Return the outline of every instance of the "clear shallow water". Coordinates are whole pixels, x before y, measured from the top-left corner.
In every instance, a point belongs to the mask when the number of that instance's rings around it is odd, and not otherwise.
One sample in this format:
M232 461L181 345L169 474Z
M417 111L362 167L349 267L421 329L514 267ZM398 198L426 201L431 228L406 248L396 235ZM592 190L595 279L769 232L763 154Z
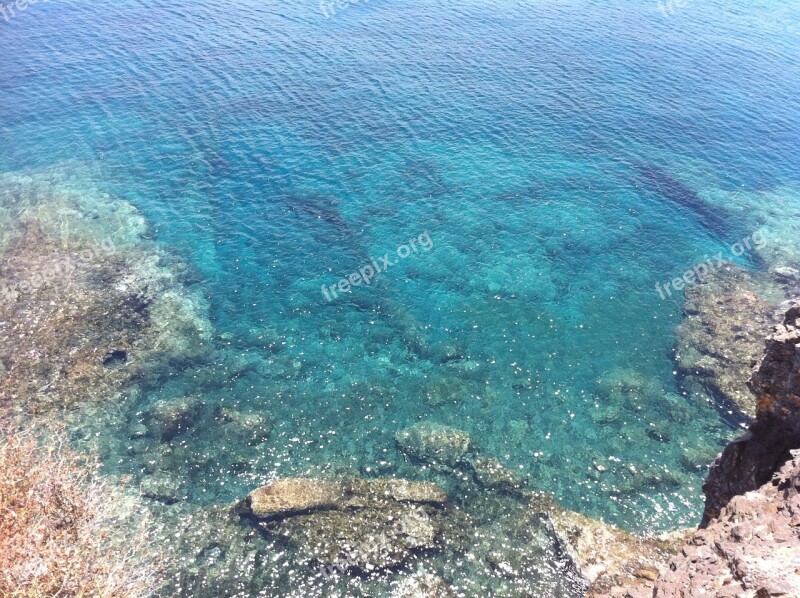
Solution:
M469 431L484 453L497 456L573 508L643 532L692 524L698 518L703 465L736 430L707 397L685 395L675 378L672 354L681 302L660 299L653 287L756 230L760 216L723 201L734 193L798 187L799 6L785 3L690 2L666 17L655 2L469 2L377 1L345 8L327 20L314 2L53 2L33 6L0 27L0 169L35 172L66 163L77 179L136 205L152 223L152 238L181 252L199 270L218 336L218 360L198 370L179 371L161 388L148 388L133 412L155 398L200 394L210 403L243 404L273 416L276 428L247 476L228 469L223 453L190 480L191 499L230 499L267 475L357 468L390 474L403 469L393 434L423 417ZM427 231L434 247L401 260L372 285L328 303L320 289ZM712 209L721 222L715 227L642 174L649 168L671 175L705 198L724 198ZM253 367L232 377L226 359L252 360Z

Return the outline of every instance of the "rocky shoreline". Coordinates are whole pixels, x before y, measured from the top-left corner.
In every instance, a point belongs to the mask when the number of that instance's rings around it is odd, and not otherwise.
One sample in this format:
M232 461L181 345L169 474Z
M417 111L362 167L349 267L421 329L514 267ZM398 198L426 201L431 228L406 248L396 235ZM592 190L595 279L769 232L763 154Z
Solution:
M786 313L782 324L776 326L766 342L766 350L748 384L756 400L755 420L743 436L729 444L711 465L707 482L703 488L706 498L704 517L698 530L689 533L687 542L665 563L661 564L659 575L643 587L629 579L608 588L603 595L612 596L670 598L705 595L725 597L791 597L800 595L800 308L792 306Z
M142 403L142 391L168 384L176 370L190 370L197 379L215 383L205 363L220 362L236 376L245 376L266 366L218 349L206 302L185 261L145 240L146 224L133 207L122 202L112 211L108 199L60 194L55 211L46 200L24 191L30 182L20 178L0 205L10 217L0 230L0 270L4 283L0 297L0 418L9 430L31 419L65 422L75 444L110 461L124 455L140 466L135 476L109 465L109 472L144 497L157 540L165 547L169 574L163 595L250 595L329 596L333 593L427 598L457 596L691 596L704 592L720 596L800 596L800 308L780 302L798 294L798 275L786 265L762 275L731 266L687 292L686 318L677 331L676 362L686 388L708 390L733 417L753 422L746 434L728 446L712 465L705 487L705 514L700 528L645 538L563 508L459 429L426 419L397 430L392 448L404 458L403 469L382 472L340 471L334 476L285 476L265 481L252 473L277 422L246 404L214 405L201 396L157 396ZM221 504L190 495L188 484L218 467L244 473L252 485L235 504ZM618 371L601 381L616 406L662 392L634 372ZM613 425L620 415L601 409L597 419ZM124 430L119 438L99 435L101 429ZM661 438L669 432L654 425L647 434ZM202 440L191 434L200 428L210 431ZM64 235L64 212L74 224Z

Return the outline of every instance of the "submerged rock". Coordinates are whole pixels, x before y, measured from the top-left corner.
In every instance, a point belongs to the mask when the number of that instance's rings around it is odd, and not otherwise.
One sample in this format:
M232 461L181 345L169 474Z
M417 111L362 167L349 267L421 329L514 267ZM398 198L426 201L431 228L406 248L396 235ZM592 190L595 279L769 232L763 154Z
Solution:
M228 408L224 408L220 410L218 417L224 424L225 428L225 435L230 438L243 440L247 445L257 445L267 441L271 433L273 424L272 420L263 414L251 412L244 412Z
M113 400L144 373L152 384L169 372L170 365L186 358L197 359L209 349L207 341L210 328L199 299L186 291L176 274L162 263L162 254L150 248L136 247L107 251L91 245L63 246L46 237L38 223L34 220L25 225L23 234L11 240L0 257L0 357L5 373L0 379L0 401L8 401L3 412L48 412L81 404Z
M162 399L154 402L144 412L145 425L151 437L164 441L168 441L186 432L194 426L197 421L201 418L204 405L203 401L195 397L181 397L170 399Z
M310 511L335 508L342 498L343 490L342 485L332 482L316 479L286 478L277 480L250 492L238 508L239 512L259 518L266 518L284 515L290 515Z
M260 520L259 526L268 533L290 538L295 546L307 559L343 572L353 569L366 572L396 566L408 560L416 551L434 548L441 529L441 519L447 496L439 486L434 483L392 479L367 480L359 478L335 480L284 478L253 491L233 509L242 515Z
M180 483L166 474L160 473L160 474L145 476L142 480L140 487L142 496L167 504L173 504L181 500L181 490Z
M433 549L442 527L434 509L413 506L403 507L393 505L382 509L362 509L354 512L326 511L287 519L279 527L279 533L289 537L300 552L310 561L345 572L351 570L366 572L398 566L410 559L418 550Z
M772 273L777 282L785 284L795 284L800 282L800 272L795 268L787 266L779 266L772 269Z
M453 428L427 421L422 421L398 432L395 437L401 451L413 458L434 465L441 465L454 467L461 463L472 448L472 440L466 432Z
M493 457L488 457L478 456L470 460L470 463L476 482L487 489L509 492L520 491L525 485L525 480L515 472L511 470L504 465L497 459Z
M10 240L20 235L28 223L36 222L46 237L58 243L61 247L74 246L87 247L100 244L117 248L141 243L148 231L148 224L140 212L130 203L118 197L113 197L97 188L92 182L102 177L81 161L71 161L41 169L0 173L0 212L3 216L0 220L0 252L4 249Z
M441 505L447 502L447 494L436 484L431 482L384 478L371 480L356 478L345 480L336 480L305 478L281 478L250 492L247 496L236 508L239 513L262 519L291 515L306 512L333 509L381 508L396 503L413 503Z
M427 403L433 407L437 407L445 405L455 405L460 403L470 396L471 389L469 384L462 379L457 377L452 377L448 378L438 378L429 383L425 389L424 396Z
M685 318L676 331L676 361L681 375L688 386L697 385L728 405L751 417L755 415L755 396L748 390L747 382L763 348L763 340L777 320L776 311L777 301L782 298L782 292L778 287L738 267L730 266L708 276L706 283L688 288L686 292ZM764 299L765 295L776 300Z
M602 377L598 382L600 389L610 394L634 395L640 397L649 395L661 391L659 382L643 373L633 369L623 368L615 368Z
M592 413L591 418L600 425L615 425L629 417L631 413L638 413L655 399L663 394L663 388L658 380L639 371L627 368L615 368L603 374L598 380L597 384L599 397L598 406Z
M166 585L162 594L169 596L249 596L264 595L263 588L269 587L275 573L273 567L265 566L267 562L276 563L275 554L270 554L269 548L262 540L258 530L245 523L225 509L215 506L197 509L191 507L188 502L170 506L162 506L155 514L163 525L161 535L155 539L163 547L166 564L171 575L165 577ZM287 566L285 562L278 561L276 567Z

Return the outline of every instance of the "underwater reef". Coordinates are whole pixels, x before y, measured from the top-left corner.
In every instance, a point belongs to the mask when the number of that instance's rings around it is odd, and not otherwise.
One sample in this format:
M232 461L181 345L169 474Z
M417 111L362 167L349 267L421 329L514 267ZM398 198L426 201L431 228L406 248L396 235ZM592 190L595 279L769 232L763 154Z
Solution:
M687 289L683 320L676 330L676 344L675 359L684 384L689 389L704 389L729 410L753 417L756 411L756 399L746 385L754 366L763 351L763 339L780 319L780 302L786 296L784 287L767 275L754 273L734 265L729 265L723 270L710 274L705 283Z
M59 187L54 176L3 175L0 269L0 412L6 443L30 426L64 425L71 443L102 460L104 478L120 484L104 506L135 514L149 542L159 547L158 568L141 564L146 584L159 583L158 596L375 596L437 598L468 595L501 597L534 596L685 596L704 591L725 595L789 596L796 592L800 518L798 465L800 396L798 347L800 312L785 301L798 295L797 260L780 253L781 265L752 272L731 264L686 292L685 317L676 334L676 364L687 390L706 389L740 422L756 418L744 437L730 444L714 462L705 486L706 508L702 527L644 537L566 508L538 487L537 476L513 468L468 431L432 416L397 425L385 445L374 469L337 464L325 472L312 468L265 475L266 446L284 433L279 413L295 396L280 389L271 403L262 396L296 380L302 367L268 328L251 331L254 340L264 344L267 356L237 351L239 339L215 333L201 279L180 255L148 239L146 220L124 200ZM657 400L677 419L686 411L683 397L671 396L650 377L629 367L607 369L597 381L598 394L608 399L590 416L597 426L615 426L641 408L642 400ZM680 473L645 467L627 469L615 484L620 497L631 496L645 488L680 484ZM435 408L464 399L471 380L465 375L426 382L419 400ZM684 449L681 466L690 472L710 461L709 447L700 439ZM657 443L670 441L670 427L654 422L641 433ZM228 397L227 379L252 387L251 398ZM598 457L585 475L597 482L612 463ZM454 348L436 358L445 363L460 363ZM176 379L191 379L201 391L189 392ZM381 396L379 387L363 390Z
M29 177L4 175L0 204L3 217L0 235L4 248L0 256L0 396L3 417L61 411L80 404L116 402L145 373L153 383L170 374L170 368L202 360L208 355L211 328L206 315L207 306L202 296L184 284L189 277L189 267L172 254L143 240L146 230L144 220L130 204L102 196L93 197L68 191L45 193L49 186Z
M0 269L5 287L0 299L0 359L3 375L0 379L0 395L10 408L40 412L68 407L80 402L108 401L145 371L151 376L174 362L201 358L209 336L202 321L202 307L195 305L179 286L175 275L161 264L162 255L141 249L125 248L113 251L95 246L64 248L46 237L36 221L26 224L23 234L11 241L0 258Z

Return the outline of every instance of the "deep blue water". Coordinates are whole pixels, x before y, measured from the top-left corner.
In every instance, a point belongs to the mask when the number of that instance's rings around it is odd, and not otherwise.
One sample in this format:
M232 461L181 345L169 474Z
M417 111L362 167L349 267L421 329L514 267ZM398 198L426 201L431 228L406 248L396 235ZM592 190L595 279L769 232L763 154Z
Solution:
M682 392L673 370L674 327L681 321L681 300L660 298L653 288L759 228L763 215L729 198L777 191L800 205L800 2L690 1L662 12L656 0L480 1L375 0L341 9L327 19L316 2L97 1L53 0L28 7L0 28L0 170L29 172L46 179L54 167L75 186L98 189L136 205L150 221L152 238L184 255L199 271L222 349L260 362L260 373L220 380L212 389L181 373L141 399L196 394L213 401L240 401L272 415L277 423L257 475L299 473L351 465L364 469L398 459L392 435L422 417L468 430L484 453L497 456L571 507L643 532L697 522L704 469L681 461L687 446L710 460L737 427L707 398ZM372 283L328 302L320 290L426 232L433 248L413 252ZM223 470L195 481L228 500L250 484ZM603 380L620 380L636 371L645 389L626 401L604 390ZM632 468L662 474L668 481L619 493Z

